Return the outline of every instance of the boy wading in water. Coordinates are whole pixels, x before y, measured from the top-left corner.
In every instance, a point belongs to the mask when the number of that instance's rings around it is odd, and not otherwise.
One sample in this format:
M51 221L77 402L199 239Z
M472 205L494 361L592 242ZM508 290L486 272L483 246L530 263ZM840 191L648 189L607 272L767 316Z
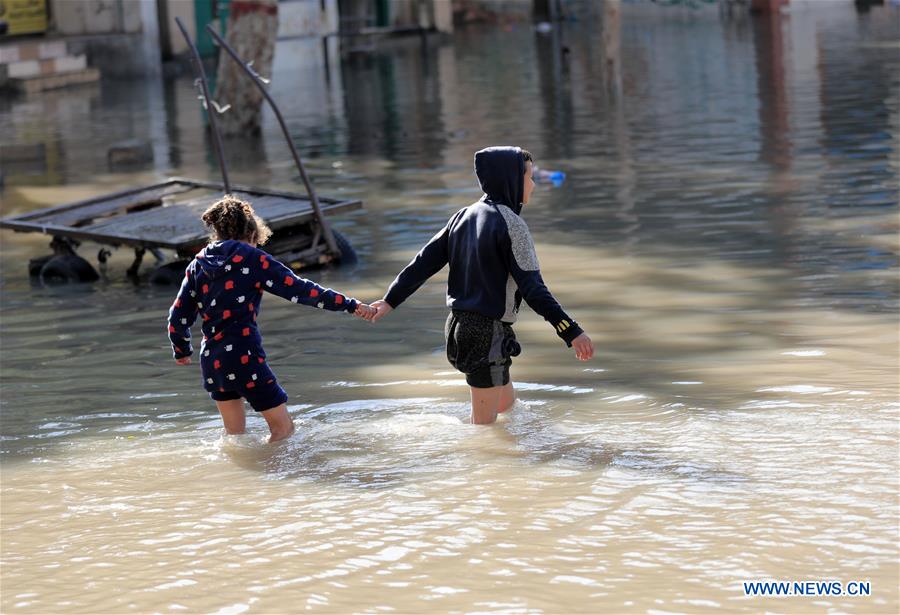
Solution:
M377 312L369 306L296 275L292 270L256 246L269 240L271 231L248 204L228 194L203 213L202 220L212 231L211 243L201 250L187 267L181 288L169 312L168 331L176 363L190 365L192 352L190 328L199 314L202 318L201 368L204 388L216 403L228 434L242 434L245 429L244 399L265 418L271 433L269 442L289 437L295 428L286 408L287 396L268 365L256 321L264 290L293 302L338 312L348 312L370 321Z
M521 351L512 329L522 300L552 325L559 337L574 349L578 359L585 361L593 357L594 348L590 339L572 318L567 315L543 282L530 232L519 214L533 191L532 154L517 147L490 147L475 153L475 172L484 195L479 201L457 212L396 277L384 298L371 304L378 311L373 320L378 320L400 305L428 279L449 263L447 304L451 309L445 328L448 361L464 374L471 390L472 423L483 424L495 422L498 413L509 410L516 398L509 375L510 359Z

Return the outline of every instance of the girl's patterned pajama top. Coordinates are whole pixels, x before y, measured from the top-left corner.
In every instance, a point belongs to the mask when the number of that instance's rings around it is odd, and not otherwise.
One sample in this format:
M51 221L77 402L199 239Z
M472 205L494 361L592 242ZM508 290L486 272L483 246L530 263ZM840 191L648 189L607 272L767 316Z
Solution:
M190 329L199 314L202 320L201 368L204 388L216 398L235 398L227 393L235 393L248 398L278 385L273 372L268 367L260 333L256 323L264 290L293 302L328 310L354 313L358 301L298 276L289 268L265 252L246 243L233 240L213 242L199 252L188 266L179 292L169 312L168 333L176 360L193 354Z

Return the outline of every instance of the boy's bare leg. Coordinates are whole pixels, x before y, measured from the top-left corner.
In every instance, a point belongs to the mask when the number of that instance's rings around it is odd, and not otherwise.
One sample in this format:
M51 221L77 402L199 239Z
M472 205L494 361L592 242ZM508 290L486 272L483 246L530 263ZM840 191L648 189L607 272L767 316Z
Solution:
M216 401L217 407L222 417L226 433L230 435L242 434L245 433L245 421L244 400L241 398L232 400L220 401Z
M498 407L498 412L501 413L505 412L511 409L515 401L516 397L512 381L499 388L501 389Z
M495 422L497 417L497 411L503 387L482 388L470 387L472 407L471 420L473 424L489 424Z
M261 412L267 423L271 434L269 440L270 443L285 439L293 433L294 429L294 424L289 414L286 409L286 404L282 404L274 408L266 410Z

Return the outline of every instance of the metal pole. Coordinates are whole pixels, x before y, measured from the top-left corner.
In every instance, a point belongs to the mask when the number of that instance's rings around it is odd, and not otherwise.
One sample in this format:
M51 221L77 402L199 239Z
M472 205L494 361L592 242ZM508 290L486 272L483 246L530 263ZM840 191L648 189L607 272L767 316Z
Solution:
M180 18L176 17L175 20L185 39L191 51L192 63L200 81L208 118L213 137L217 159L219 163L223 179L223 183L226 194L231 193L231 187L228 174L221 137L216 124L216 116L217 110L209 94L208 84L199 53Z
M286 124L278 107L258 75L238 56L236 52L214 29L207 25L206 27L208 31L216 41L231 57L253 81L264 96L272 108L280 125L285 138L305 186L315 215L322 229L328 249L339 258L341 254L340 250L337 246L333 233L321 210L316 193L308 177L303 164L292 140Z

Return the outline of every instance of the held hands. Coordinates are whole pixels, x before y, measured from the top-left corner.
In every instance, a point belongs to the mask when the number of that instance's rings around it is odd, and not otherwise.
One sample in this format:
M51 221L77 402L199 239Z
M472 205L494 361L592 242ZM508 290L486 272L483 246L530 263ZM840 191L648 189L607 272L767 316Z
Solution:
M372 322L376 322L394 310L387 302L382 299L376 301L372 303L371 307L375 309L376 313L372 319L371 318Z
M355 311L354 310L354 315L367 321L373 321L377 314L376 308L370 305L360 302L359 302Z
M591 340L586 333L582 333L572 341L572 346L574 349L577 358L582 361L586 361L592 358L594 353L594 346Z
M376 322L381 318L388 314L393 309L385 300L377 300L370 305L362 303L359 303L354 315L370 322Z

